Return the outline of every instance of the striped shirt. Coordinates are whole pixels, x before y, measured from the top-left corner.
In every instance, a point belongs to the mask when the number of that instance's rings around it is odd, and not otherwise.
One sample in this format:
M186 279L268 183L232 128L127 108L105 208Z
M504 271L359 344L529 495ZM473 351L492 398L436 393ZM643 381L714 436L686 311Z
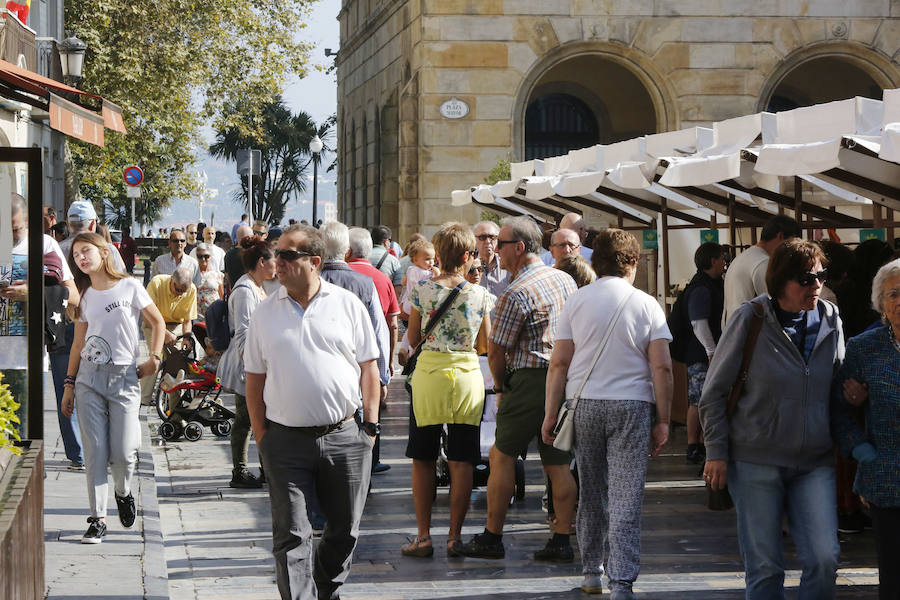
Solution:
M573 279L564 272L543 265L538 259L522 267L503 294L499 297L492 313L492 328L491 341L507 349L507 367L512 370L527 368L546 368L549 364L552 347L552 335L564 303L569 295L578 289Z

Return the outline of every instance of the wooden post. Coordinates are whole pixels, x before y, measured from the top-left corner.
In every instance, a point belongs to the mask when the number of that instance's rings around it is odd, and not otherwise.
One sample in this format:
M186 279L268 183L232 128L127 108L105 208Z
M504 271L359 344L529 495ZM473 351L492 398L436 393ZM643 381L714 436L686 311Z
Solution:
M886 230L886 241L893 246L895 236L894 221L894 213L893 209L886 208L885 212L886 212L885 224Z
M663 268L663 296L667 315L669 311L668 296L670 283L669 256L669 237L667 213L668 213L667 205L667 201L665 197L660 197L660 212L661 216L663 253L662 252Z
M624 217L623 213L621 210L617 211L617 218L618 228L621 229L624 227Z
M734 258L736 242L736 228L734 210L735 198L733 194L728 194L728 212L730 245L732 246L732 255L730 259Z
M801 224L803 220L802 207L802 179L796 175L794 178L794 199L795 203L794 208L794 218L798 224ZM807 234L807 239L813 239L813 234L812 229L808 229Z

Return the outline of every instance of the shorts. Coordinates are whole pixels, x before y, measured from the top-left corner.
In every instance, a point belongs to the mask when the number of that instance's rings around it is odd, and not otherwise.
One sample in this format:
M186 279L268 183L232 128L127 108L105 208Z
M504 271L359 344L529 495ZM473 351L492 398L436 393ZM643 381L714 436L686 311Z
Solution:
M447 444L446 453L448 461L466 462L476 465L481 463L480 446L480 426L461 424L447 424ZM421 427L417 426L413 409L410 405L408 442L405 455L413 460L436 461L440 450L441 435L444 425L432 425Z
M708 363L699 362L688 365L687 369L688 381L688 401L690 406L698 406L701 396L709 366Z
M544 466L569 465L573 457L572 452L565 452L544 444L540 437L545 414L544 409L547 368L528 368L516 370L507 378L496 416L497 423L495 445L499 451L511 457L524 456L531 440L537 437L539 453Z

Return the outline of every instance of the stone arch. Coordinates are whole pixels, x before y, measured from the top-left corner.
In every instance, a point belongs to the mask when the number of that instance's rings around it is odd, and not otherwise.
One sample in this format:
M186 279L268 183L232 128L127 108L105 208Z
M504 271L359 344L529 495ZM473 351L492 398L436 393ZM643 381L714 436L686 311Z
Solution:
M528 106L542 94L554 89L569 93L591 106L599 122L615 123L616 111L606 106L603 100L603 93L588 85L588 79L561 81L556 77L562 75L567 67L583 63L591 63L612 73L622 81L645 96L644 120L634 129L626 128L620 131L610 128L611 136L597 141L606 143L647 133L669 131L678 127L678 112L676 108L675 95L667 81L648 57L639 51L615 43L592 41L579 41L560 46L551 51L535 63L523 79L516 93L513 117L513 153L519 159L524 158L525 140L525 114ZM590 77L597 79L595 72Z
M818 43L795 50L783 59L763 85L756 109L762 112L771 109L781 110L847 98L857 95L881 99L879 91L900 86L900 71L889 58L861 44L843 41ZM817 81L820 85L803 85L807 81ZM821 73L828 73L828 77L822 77Z

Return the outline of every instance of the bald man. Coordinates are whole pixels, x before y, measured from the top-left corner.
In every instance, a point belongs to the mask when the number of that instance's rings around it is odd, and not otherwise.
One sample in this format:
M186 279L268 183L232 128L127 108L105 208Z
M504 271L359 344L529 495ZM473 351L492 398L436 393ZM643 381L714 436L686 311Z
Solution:
M560 229L552 234L549 251L553 260L553 267L563 257L571 253L579 253L581 246L581 241L578 235L574 230L568 229Z
M571 212L563 216L560 222L559 231L564 229L574 231L578 236L580 247L580 254L589 262L591 262L592 253L592 249L585 247L584 242L587 236L587 227L582 216L577 213ZM541 256L542 261L549 266L553 266L556 260L553 256L551 251L545 251ZM551 246L553 239L551 236Z

